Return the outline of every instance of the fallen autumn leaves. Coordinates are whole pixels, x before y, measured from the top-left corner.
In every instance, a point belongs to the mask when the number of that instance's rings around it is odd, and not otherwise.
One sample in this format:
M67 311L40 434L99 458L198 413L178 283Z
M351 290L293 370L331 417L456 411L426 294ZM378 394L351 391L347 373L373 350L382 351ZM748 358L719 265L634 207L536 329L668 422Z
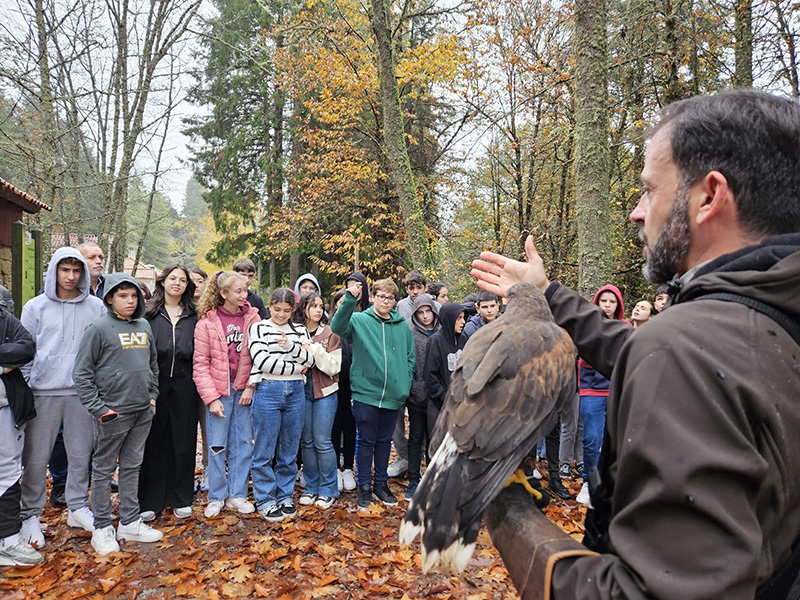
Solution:
M297 517L273 525L254 515L241 515L225 510L217 519L203 519L201 503L195 504L192 519L178 520L170 514L152 524L165 533L162 541L155 544L122 543L122 551L98 558L89 544L90 534L66 525L66 511L47 508L43 520L46 524L45 564L29 569L8 569L1 571L0 596L5 600L34 598L68 600L79 598L126 598L137 600L183 597L200 599L265 597L279 600L388 598L413 600L417 598L481 600L518 598L510 578L485 529L481 530L473 557L463 575L422 574L417 544L405 549L398 543L398 527L408 503L403 500L397 508L372 504L369 515L355 513L355 492L343 492L332 509L324 511L312 506L299 506ZM548 516L577 538L582 536L583 507L573 502L554 502L547 510ZM392 483L393 491L401 497L403 487ZM576 493L580 485L572 483L569 488Z

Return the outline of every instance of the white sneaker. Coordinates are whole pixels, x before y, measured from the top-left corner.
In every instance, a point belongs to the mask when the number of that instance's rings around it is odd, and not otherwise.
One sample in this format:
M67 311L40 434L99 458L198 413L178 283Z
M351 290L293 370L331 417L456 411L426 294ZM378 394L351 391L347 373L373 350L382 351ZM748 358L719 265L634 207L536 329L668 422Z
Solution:
M581 504L585 504L592 508L591 502L588 482L584 482L578 495L575 500Z
M25 542L41 550L45 545L45 539L41 529L41 527L38 516L34 515L23 521L21 526L20 535L20 539Z
M244 498L227 498L225 501L225 507L230 509L235 510L242 514L250 514L255 512L255 508L253 504L249 502Z
M317 495L308 492L304 492L299 499L299 504L306 506L314 504L317 499Z
M335 500L334 498L325 496L319 496L314 503L316 506L325 510L329 509L333 504Z
M140 513L140 518L145 522L152 522L156 517L156 513L153 511L145 511Z
M387 473L388 477L397 477L403 474L407 470L408 466L408 461L400 456L395 462L388 466Z
M340 473L342 473L343 489L349 491L356 489L356 481L352 469L346 469Z
M115 537L115 533L112 525L93 530L91 544L95 551L102 556L112 552L117 552L121 549Z
M74 511L70 510L68 512L67 524L71 527L79 527L89 532L94 532L93 518L93 514L89 507L84 506Z
M32 566L44 562L44 557L26 542L19 540L14 544L0 544L0 566Z
M304 489L306 486L306 482L303 473L302 469L299 469L296 478L296 485L301 488Z
M337 487L340 492L343 490L343 477L342 472L337 469Z
M207 518L211 518L219 515L224 505L224 502L220 500L220 501L210 501L204 511L204 516Z
M173 514L176 518L183 519L188 518L192 516L192 506L187 506L185 507L173 508Z
M117 531L117 539L120 540L124 539L128 541L149 542L155 542L161 540L163 536L161 532L151 527L139 519L127 525L119 524Z
M208 470L204 469L201 480L200 485L200 492L207 492L209 488L209 477Z

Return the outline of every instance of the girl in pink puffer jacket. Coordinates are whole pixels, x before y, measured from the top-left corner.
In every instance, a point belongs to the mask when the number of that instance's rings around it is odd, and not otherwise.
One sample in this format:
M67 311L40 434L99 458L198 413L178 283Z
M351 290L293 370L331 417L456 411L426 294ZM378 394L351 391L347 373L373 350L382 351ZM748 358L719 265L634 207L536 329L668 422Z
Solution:
M250 326L260 320L257 310L246 301L248 283L245 277L235 272L220 272L210 278L197 309L199 320L195 330L195 347L193 361L193 378L207 412L207 440L209 459L209 502L204 513L207 519L218 515L224 506L244 514L255 512L253 504L247 501L248 481L253 448L253 437L250 415L253 387L248 385L251 363L248 347L247 332Z

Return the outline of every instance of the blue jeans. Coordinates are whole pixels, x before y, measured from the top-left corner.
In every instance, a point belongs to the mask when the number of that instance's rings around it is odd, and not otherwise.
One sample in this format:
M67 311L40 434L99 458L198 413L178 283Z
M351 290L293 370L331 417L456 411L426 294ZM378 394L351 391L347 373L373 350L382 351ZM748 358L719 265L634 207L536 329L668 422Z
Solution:
M296 460L303 426L305 401L304 385L302 381L264 380L258 384L254 395L251 413L255 442L252 471L254 494L259 508L291 501L297 470Z
M607 396L580 396L580 413L583 420L583 448L584 468L583 472L584 480L588 481L589 474L594 467L598 465L605 425Z
M357 443L356 458L358 473L358 486L371 484L373 463L374 459L374 481L376 485L384 484L388 479L387 470L391 447L392 437L400 411L381 408L357 401L353 401L352 410L357 426Z
M303 463L303 471L306 483L305 492L334 498L339 496L337 482L337 460L331 438L331 433L338 404L338 398L336 392L319 399L313 399L313 390L310 399L307 393L305 402L304 423L301 442Z
M248 481L253 453L253 434L250 416L251 406L238 404L243 391L235 391L231 388L231 395L220 398L225 416L221 418L210 413L207 406L207 436L206 441L209 451L209 484L208 501L220 501L229 498L246 498L248 494Z

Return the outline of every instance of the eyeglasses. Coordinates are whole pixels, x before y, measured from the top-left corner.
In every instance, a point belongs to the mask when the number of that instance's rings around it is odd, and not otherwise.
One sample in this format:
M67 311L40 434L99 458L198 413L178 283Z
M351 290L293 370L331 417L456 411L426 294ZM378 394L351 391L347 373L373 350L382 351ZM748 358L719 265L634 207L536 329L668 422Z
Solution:
M376 299L386 303L395 301L395 297L381 294L375 294L374 296Z

